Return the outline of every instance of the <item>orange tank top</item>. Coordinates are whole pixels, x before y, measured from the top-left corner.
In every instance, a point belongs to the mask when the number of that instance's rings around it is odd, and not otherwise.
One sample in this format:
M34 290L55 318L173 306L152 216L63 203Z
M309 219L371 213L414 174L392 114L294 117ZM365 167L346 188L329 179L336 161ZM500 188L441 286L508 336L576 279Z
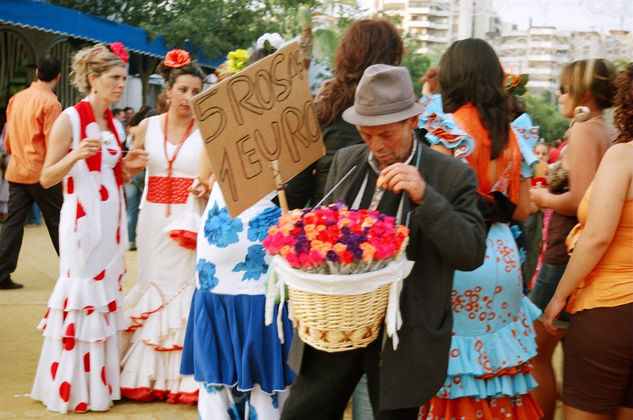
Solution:
M633 201L625 201L614 236L605 253L589 275L583 279L571 296L566 310L570 313L575 313L582 310L600 307L615 307L633 302ZM577 216L580 224L584 225L587 219L587 215L592 185L587 190L578 208Z

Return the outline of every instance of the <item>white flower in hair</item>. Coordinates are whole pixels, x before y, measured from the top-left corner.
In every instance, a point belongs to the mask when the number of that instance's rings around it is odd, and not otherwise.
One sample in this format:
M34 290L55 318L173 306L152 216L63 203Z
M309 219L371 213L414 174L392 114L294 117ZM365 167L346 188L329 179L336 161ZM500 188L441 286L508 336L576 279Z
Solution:
M278 50L282 45L284 41L280 34L275 32L276 33L265 33L259 37L256 43L256 49L263 49L265 46L265 42L268 41L270 45L274 50Z

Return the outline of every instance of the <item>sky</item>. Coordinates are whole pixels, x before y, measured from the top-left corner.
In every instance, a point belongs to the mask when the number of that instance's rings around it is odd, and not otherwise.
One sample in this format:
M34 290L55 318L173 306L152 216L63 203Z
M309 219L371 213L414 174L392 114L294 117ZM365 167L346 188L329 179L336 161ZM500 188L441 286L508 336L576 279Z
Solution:
M498 12L502 21L508 21L517 24L519 29L527 29L531 17L533 26L554 26L562 30L595 30L603 32L612 29L618 29L633 30L633 0L493 0L493 6Z

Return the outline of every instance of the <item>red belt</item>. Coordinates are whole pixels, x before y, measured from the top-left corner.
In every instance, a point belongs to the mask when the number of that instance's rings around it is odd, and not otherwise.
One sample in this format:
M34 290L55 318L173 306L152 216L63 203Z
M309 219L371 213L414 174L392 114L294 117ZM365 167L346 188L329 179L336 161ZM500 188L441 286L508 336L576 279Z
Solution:
M164 177L150 176L148 179L148 191L146 199L149 202L161 204L182 204L186 203L190 192L190 188L194 180L193 178L183 177Z

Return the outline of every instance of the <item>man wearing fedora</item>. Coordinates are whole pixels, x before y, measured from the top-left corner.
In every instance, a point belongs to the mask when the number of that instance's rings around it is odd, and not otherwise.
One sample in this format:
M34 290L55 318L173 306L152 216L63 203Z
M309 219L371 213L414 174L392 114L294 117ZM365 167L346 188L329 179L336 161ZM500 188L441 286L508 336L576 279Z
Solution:
M398 222L409 226L411 234L406 256L415 263L404 283L400 298L402 321L397 349L385 334L365 348L335 353L322 352L303 343L295 333L288 362L297 375L281 417L285 420L326 419L339 420L359 379L366 372L370 397L376 419L417 419L418 407L428 402L437 392L446 378L452 327L451 294L454 270L470 271L482 264L485 251L485 226L477 207L477 179L469 167L456 159L433 151L416 139L414 133L422 108L416 101L409 72L406 68L377 64L366 69L356 89L354 105L343 113L343 120L355 125L365 143L338 150L333 160L325 190L330 191L335 184L328 201L344 200L351 208L368 208L376 205L380 212L397 217Z

